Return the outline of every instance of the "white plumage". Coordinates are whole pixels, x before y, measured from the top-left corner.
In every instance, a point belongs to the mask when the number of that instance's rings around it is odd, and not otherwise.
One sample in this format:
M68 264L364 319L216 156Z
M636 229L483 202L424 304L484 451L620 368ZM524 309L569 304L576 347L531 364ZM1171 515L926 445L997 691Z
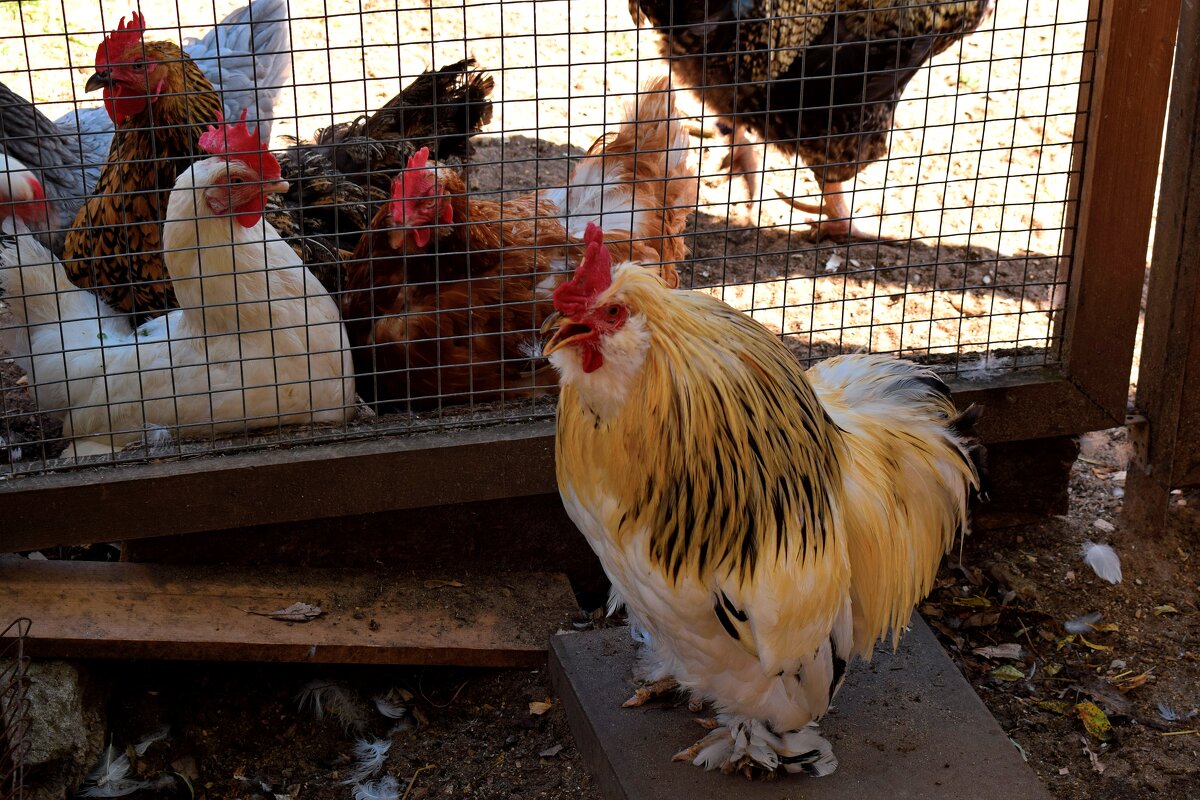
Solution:
M272 228L261 220L245 228L231 217L214 215L205 201L206 192L226 192L231 163L220 157L199 162L181 174L171 195L164 229L165 263L182 307L132 330L126 318L113 311L90 292L72 287L59 263L23 225L7 218L0 248L0 286L17 324L6 338L28 373L40 411L64 415L64 435L75 439L65 457L108 452L141 440L148 426L162 426L180 438L283 425L346 421L352 412L355 397L348 343L335 302Z

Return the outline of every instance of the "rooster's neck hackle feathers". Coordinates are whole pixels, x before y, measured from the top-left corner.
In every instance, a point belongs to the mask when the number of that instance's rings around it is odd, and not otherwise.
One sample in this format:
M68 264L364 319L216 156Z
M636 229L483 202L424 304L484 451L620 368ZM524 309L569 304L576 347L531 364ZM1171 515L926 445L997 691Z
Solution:
M705 294L669 290L658 277L631 263L615 268L611 287L597 298L597 303L620 302L631 308L627 326L604 343L604 367L586 376L571 360L579 356L558 351L551 358L562 374L558 445L560 477L575 486L592 485L618 497L625 516L613 524L617 538L647 530L649 558L673 579L716 572L747 581L762 559L810 559L824 554L832 510L829 489L840 480L839 461L843 446L839 432L825 414L792 355L780 341L740 313ZM614 353L613 342L627 331L644 336L644 347ZM621 388L625 393L614 410L614 395ZM715 341L734 346L713 347Z

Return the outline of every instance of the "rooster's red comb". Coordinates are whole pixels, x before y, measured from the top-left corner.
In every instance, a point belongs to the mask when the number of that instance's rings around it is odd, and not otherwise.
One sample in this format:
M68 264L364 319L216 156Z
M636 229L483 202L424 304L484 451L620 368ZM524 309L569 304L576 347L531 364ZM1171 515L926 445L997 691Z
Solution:
M96 68L107 67L113 63L125 63L128 59L126 55L130 48L141 44L146 27L144 18L141 13L133 11L128 25L124 17L121 18L117 29L110 32L98 47L96 55Z
M565 315L572 316L581 314L589 308L597 296L606 290L611 284L611 256L603 241L603 232L599 226L589 222L584 235L586 250L582 261L570 280L562 284L555 290L553 298L556 309Z
M262 180L271 182L279 180L281 175L280 167L276 159L267 149L264 142L259 138L257 127L253 133L248 128L246 121L248 110L243 110L238 122L232 124L225 121L218 111L218 126L209 126L208 130L199 138L199 147L205 152L241 162L257 172Z

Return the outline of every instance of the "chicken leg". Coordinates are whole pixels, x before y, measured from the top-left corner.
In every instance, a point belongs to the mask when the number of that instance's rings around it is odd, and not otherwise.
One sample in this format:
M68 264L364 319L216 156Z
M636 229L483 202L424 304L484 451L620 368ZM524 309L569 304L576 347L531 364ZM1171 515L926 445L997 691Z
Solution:
M860 230L854 223L853 214L851 181L831 182L821 185L821 203L813 203L802 201L777 191L777 196L788 204L793 209L814 215L814 218L803 223L809 227L807 234L816 242L826 238L848 240L871 241L878 239L878 235L872 235Z
M759 201L759 177L761 173L761 162L755 151L755 145L746 135L744 126L734 123L731 127L719 123L718 127L730 136L730 149L721 163L719 169L730 172L730 179L735 175L740 175L746 183L749 197L748 203L753 204Z
M763 721L728 715L718 715L719 726L699 741L674 756L674 761L689 761L706 769L720 769L724 774L739 773L750 779L757 773L772 773L781 768L790 773L802 772L815 777L827 776L836 770L838 763L828 742L812 724L798 730L776 733Z

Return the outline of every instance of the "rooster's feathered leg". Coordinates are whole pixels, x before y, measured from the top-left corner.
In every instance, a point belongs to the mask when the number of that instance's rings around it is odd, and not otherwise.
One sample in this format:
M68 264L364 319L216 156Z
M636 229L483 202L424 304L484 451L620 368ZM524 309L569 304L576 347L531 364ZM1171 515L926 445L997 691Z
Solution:
M804 773L817 777L828 775L836 770L838 763L829 743L819 732L816 725L809 725L798 730L776 733L764 722L730 715L719 715L720 726L696 743L674 756L675 761L687 761L707 769L718 769L727 774L736 772L752 778L756 772L772 773L781 768L790 773Z

